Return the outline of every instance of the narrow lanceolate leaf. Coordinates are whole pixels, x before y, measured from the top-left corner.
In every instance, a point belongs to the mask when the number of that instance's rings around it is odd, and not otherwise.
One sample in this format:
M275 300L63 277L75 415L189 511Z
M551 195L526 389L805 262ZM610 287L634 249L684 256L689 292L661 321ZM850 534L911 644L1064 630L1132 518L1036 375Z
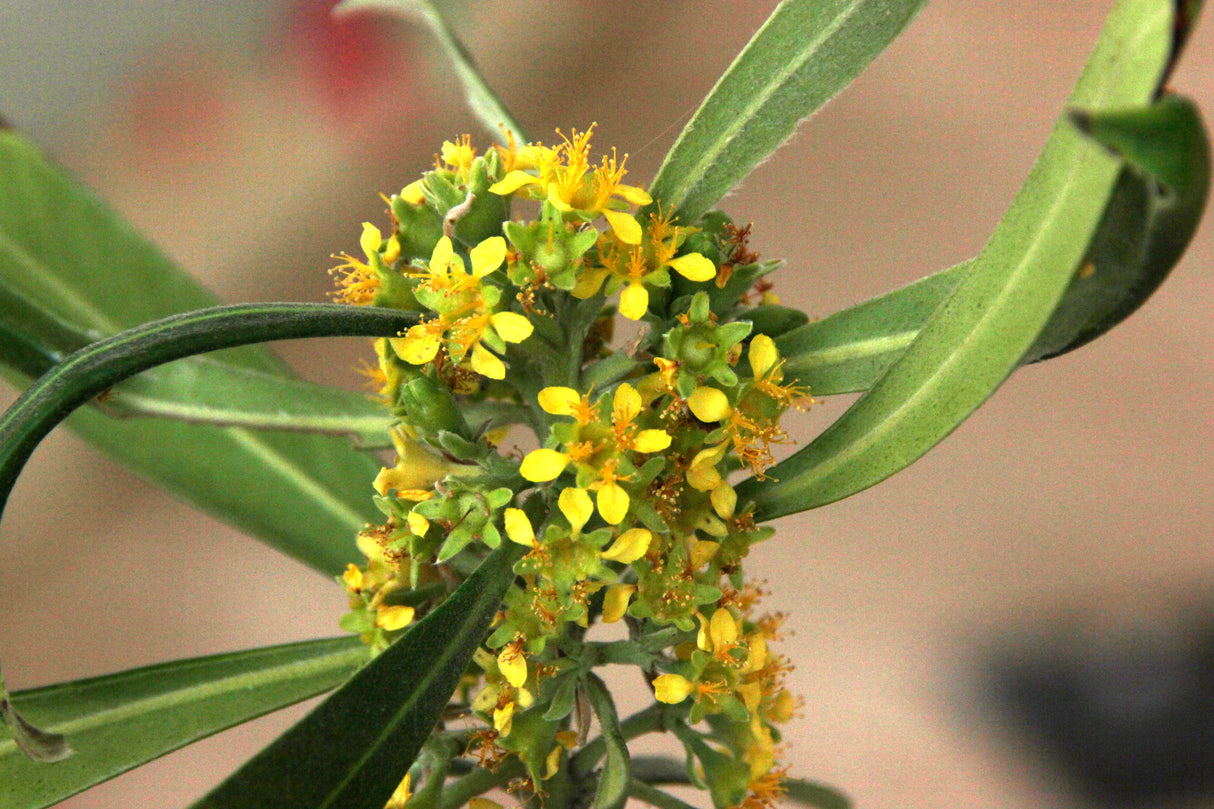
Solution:
M585 681L587 695L606 743L606 759L600 773L592 805L593 809L621 809L627 800L629 787L632 776L630 755L621 730L615 704L604 682L593 673L587 673Z
M664 211L675 212L683 222L693 223L793 134L797 124L842 90L902 31L927 0L783 0L713 88L669 152L649 191Z
M114 417L157 417L202 424L229 425L261 429L301 431L351 436L360 447L384 444L387 439L391 415L386 405L366 394L283 377L251 369L240 368L204 357L192 357L132 378L113 389L99 405L104 413ZM233 389L240 392L239 398L231 396Z
M934 313L911 345L874 387L816 440L768 472L779 482L759 485L754 480L743 483L738 494L757 502L757 519L766 519L828 503L862 490L910 464L948 434L1000 385L1038 338L1080 266L1118 179L1120 163L1064 119L1056 126L1047 145L1009 211L959 287ZM1096 111L1141 106L1152 100L1171 53L1174 5L1166 0L1122 0L1110 16L1099 43L1072 96L1071 106Z
M207 351L280 339L321 336L362 336L395 334L416 322L416 315L395 310L327 304L264 303L215 307L177 315L140 326L85 346L39 377L0 418L0 514L26 461L44 437L79 406L121 381L161 364Z
M32 762L0 728L0 805L8 809L37 809L55 804L73 794L211 734L318 694L344 681L367 657L366 647L354 637L297 643L166 663L104 676L15 693L14 702L39 725L69 737L73 756L52 765Z
M149 479L326 573L337 573L356 555L348 538L376 513L366 493L379 465L343 438L168 423L151 419L116 421L84 408L68 424L95 445ZM10 129L0 131L0 286L20 294L74 332L95 338L181 311L213 305L219 302L81 185L47 162L29 142ZM42 326L11 306L19 297L0 300L0 316L8 328L17 325L30 348L63 356L78 347L43 318ZM286 366L261 347L226 351L220 359L235 366L290 377ZM3 370L10 381L22 367L7 356ZM238 403L241 390L234 386L226 391Z
M436 4L427 0L344 0L334 8L334 13L343 14L365 10L386 11L421 22L430 30L449 59L464 90L468 106L495 138L505 142L501 128L509 130L518 141L527 142L524 131L484 79L469 52L447 25Z
M790 380L808 388L814 397L867 391L907 349L936 308L956 289L972 266L972 262L964 262L906 286L787 332L774 340L781 355L787 359L783 370Z
M198 809L260 809L277 806L305 809L382 809L429 736L487 630L513 577L511 566L524 549L513 543L502 543L449 598L290 730L270 745L197 804Z

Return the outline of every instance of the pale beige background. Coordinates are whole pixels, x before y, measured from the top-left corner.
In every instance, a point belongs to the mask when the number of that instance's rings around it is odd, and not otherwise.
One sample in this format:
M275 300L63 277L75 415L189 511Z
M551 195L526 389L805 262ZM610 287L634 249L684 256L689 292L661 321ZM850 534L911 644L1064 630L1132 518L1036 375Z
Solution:
M1051 807L1079 802L1037 749L976 699L973 660L999 638L1021 636L1055 616L1106 632L1170 617L1214 585L1212 427L1214 423L1214 234L1208 218L1182 265L1143 310L1100 342L1058 360L1021 371L945 444L895 479L848 501L780 522L779 536L753 554L751 572L769 583L768 607L789 612L795 685L806 705L788 733L795 772L840 785L863 807ZM417 175L443 139L466 130L485 143L441 64L414 71L386 98L339 119L325 112L287 46L273 40L273 16L252 14L239 30L226 18L207 30L207 4L197 4L187 25L153 24L136 11L126 50L88 44L129 19L62 31L51 18L9 41L88 52L66 69L0 80L0 113L29 130L228 300L321 298L329 252L354 248L362 219L381 217L376 191L393 191ZM982 245L1030 166L1112 3L936 1L849 91L810 122L723 206L738 220L755 222L755 246L765 256L789 259L777 287L787 300L819 316L970 256ZM6 514L0 546L0 650L11 685L21 688L179 657L332 634L344 600L335 585L157 492L63 434L38 451ZM598 121L597 144L630 152L631 178L644 185L688 114L773 4L769 2L532 3L463 2L457 25L533 138ZM289 711L206 741L63 804L72 807L177 807L197 797L298 715ZM360 343L284 345L283 351L307 376L351 385ZM1214 111L1214 25L1207 19L1172 84ZM162 86L163 65L184 65L222 116L173 106L181 85ZM826 401L796 424L804 439L844 411L845 401ZM12 109L32 82L59 107ZM137 128L130 98L149 94L157 114ZM433 54L406 32L400 36L414 63ZM82 70L98 78L90 94L70 89Z

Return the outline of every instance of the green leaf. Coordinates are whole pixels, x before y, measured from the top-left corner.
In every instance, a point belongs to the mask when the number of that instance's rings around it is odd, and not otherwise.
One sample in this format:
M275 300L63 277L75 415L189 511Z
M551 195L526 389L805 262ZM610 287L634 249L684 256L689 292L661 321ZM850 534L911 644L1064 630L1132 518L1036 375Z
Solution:
M632 775L630 755L622 733L614 701L602 680L592 672L587 672L584 680L587 696L598 720L601 732L606 744L606 759L599 777L592 805L593 809L621 809L625 804Z
M807 387L814 396L822 396L866 391L884 374L914 340L932 313L958 286L973 266L970 260L903 287L795 329L774 339L780 355L786 359L784 373L789 379Z
M416 315L395 310L327 304L266 303L217 307L181 314L140 326L88 345L74 353L35 381L0 418L0 513L23 466L42 439L77 407L119 382L156 365L209 350L270 340L317 336L375 335L394 334L416 321Z
M511 567L524 549L513 543L502 543L449 598L308 715L195 805L200 809L260 809L271 806L311 809L338 807L345 809L381 809L429 736L487 630L513 577Z
M903 30L927 0L783 0L707 96L666 157L649 191L664 211L675 212L683 222L693 223L793 134L798 123L843 89Z
M391 414L386 406L366 394L238 367L203 357L193 357L137 376L114 388L98 406L110 416L122 418L136 416L164 418L187 422L277 430L292 430L352 436L360 447L383 446L387 440Z
M0 805L8 809L33 809L52 805L71 795L206 736L318 694L344 681L369 655L357 638L348 637L290 644L173 662L15 693L14 700L22 710L41 725L67 735L75 754L54 765L36 764L19 751L16 744L0 735Z
M1090 136L1098 138L1105 131L1106 145L1125 155L1130 164L1123 168L1090 247L1080 266L1092 270L1078 273L1033 346L1021 360L1021 365L1061 355L1093 340L1129 316L1156 290L1186 249L1200 221L1208 194L1210 167L1209 149L1196 108L1186 100L1168 95L1157 104L1137 111L1080 117ZM785 374L819 396L867 391L908 347L936 307L948 297L974 265L968 261L894 291L783 334L775 342L786 360Z
M1065 121L1060 121L1012 207L959 287L932 315L918 336L875 386L811 444L768 471L778 483L743 482L738 495L757 504L756 519L763 520L829 503L858 492L909 465L952 431L1002 383L1037 339L1076 273L1117 182L1119 163ZM1173 4L1162 0L1123 0L1110 16L1099 43L1072 96L1071 106L1100 110L1131 107L1149 102L1168 61L1172 44Z
M851 809L852 803L846 796L831 787L802 779L786 779L782 783L787 801L821 809Z
M344 14L367 10L391 12L405 18L418 20L430 30L449 59L464 90L468 106L490 133L501 142L506 143L500 126L510 130L519 142L526 142L527 138L523 130L485 80L471 55L447 25L437 6L429 0L343 0L334 9L334 14Z
M1090 114L1075 112L1071 117L1084 132L1127 160L1105 214L1098 234L1059 307L1022 362L1051 358L1078 348L1110 330L1140 307L1168 276L1195 234L1207 201L1210 178L1210 149L1196 106L1182 97L1166 95L1157 104L1139 109Z
M97 337L184 310L212 305L218 301L83 187L44 160L29 142L9 129L0 131L0 287L12 294L0 296L0 319L23 336L27 362L37 362L36 351L57 356L75 350L72 334ZM86 439L152 481L322 571L335 574L357 555L347 540L376 514L367 494L379 464L351 447L347 439L313 435L257 432L145 420L121 422L82 409L68 423ZM227 351L219 358L240 367L288 377L287 367L262 348ZM7 378L19 383L12 370L33 370L5 352ZM21 299L35 303L41 316L19 306ZM242 394L233 388L231 398L238 403Z

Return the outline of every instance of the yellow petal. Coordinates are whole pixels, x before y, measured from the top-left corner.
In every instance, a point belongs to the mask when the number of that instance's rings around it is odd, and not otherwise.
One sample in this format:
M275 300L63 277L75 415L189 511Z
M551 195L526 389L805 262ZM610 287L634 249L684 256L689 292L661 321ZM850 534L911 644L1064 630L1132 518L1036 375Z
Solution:
M472 266L472 273L474 277L481 278L500 267L505 260L506 252L506 244L504 238L500 236L494 236L483 241L471 249L469 254Z
M397 355L402 359L411 364L419 365L431 361L437 353L441 343L441 335L426 324L420 324L410 327L404 337L390 338L389 342Z
M420 537L425 536L430 527L429 521L423 516L411 510L405 519L411 532Z
M552 480L559 476L568 463L568 455L550 449L542 448L530 452L524 459L520 468L520 474L527 480L533 482L544 482Z
M433 252L429 263L429 267L432 272L438 272L443 271L452 264L455 258L452 243L449 237L444 235L437 243ZM462 267L462 260L460 263Z
M685 700L694 690L694 684L681 675L673 674L662 674L653 681L656 700L668 704L678 704Z
M686 473L686 479L691 486L698 491L710 491L720 484L723 480L714 465L706 463L697 464L693 463Z
M508 736L512 728L512 722L514 711L514 702L509 702L504 706L499 708L495 708L493 712L493 721L494 727L501 736Z
M535 536L533 527L525 512L517 508L506 508L504 514L504 524L507 537L518 544L528 547L535 547Z
M752 339L748 351L748 360L753 374L756 379L763 378L779 360L779 356L773 340L767 335L759 334Z
M395 605L381 608L376 615L376 626L391 631L402 629L412 623L414 616L415 608L410 606Z
M614 234L623 242L630 245L639 245L642 237L642 230L640 225L632 215L626 212L614 211L603 208L602 212Z
M567 416L573 416L582 399L581 394L569 387L549 386L540 390L537 399L542 409L549 414Z
M505 366L502 360L490 352L482 344L478 343L472 348L470 363L473 370L486 378L501 380L505 378Z
M761 670L767 664L768 658L768 650L765 637L762 633L756 633L748 638L748 652L746 664L744 672L748 673Z
M365 256L370 260L377 254L382 242L382 236L378 228L369 222L363 222L363 231L360 238L360 245Z
M631 598L638 588L633 584L616 584L609 587L604 596L602 619L604 623L613 623L619 621L626 612Z
M713 614L710 620L709 631L712 642L713 649L718 651L735 644L738 637L738 628L736 618L725 608L718 608Z
M634 282L627 285L621 293L619 311L625 317L634 320L639 320L645 315L648 305L649 293L642 283Z
M618 424L630 421L641 412L642 400L640 395L633 386L625 382L620 384L615 393L613 400L613 422Z
M570 294L579 299L586 299L597 293L610 273L607 268L583 268L576 277L576 283Z
M597 495L597 503L599 512L605 521L611 525L618 525L627 514L630 504L630 498L626 491L616 483L609 483L599 488Z
M525 684L528 673L526 659L522 651L514 642L507 644L498 655L497 660L499 670L510 684L518 689Z
M692 570L698 568L713 558L719 550L721 543L704 540L697 540L690 550L689 555L689 564Z
M384 809L402 809L411 796L411 773L407 772L386 805Z
M732 411L728 398L724 392L715 388L702 386L695 389L687 401L690 409L697 419L704 422L718 422L726 418Z
M539 183L539 179L521 170L515 170L510 172L501 180L489 187L489 191L494 194L503 195L512 194L520 188L526 185Z
M342 577L344 583L349 590L354 591L361 589L363 582L363 575L361 570L351 562L347 567Z
M786 722L794 715L796 706L794 696L786 689L781 689L775 699L769 712L770 719L775 722Z
M563 749L558 743L550 752L546 758L545 771L540 780L546 780L552 777L558 772L560 757Z
M403 188L399 195L403 199L410 204L415 205L422 205L425 201L425 197L422 190L423 180L419 179L409 184Z
M500 312L490 316L490 323L494 329L505 342L520 343L533 333L534 327L527 318L522 315L511 312Z
M634 439L634 448L637 452L646 453L658 452L669 447L672 441L671 437L666 431L658 429L647 429L639 432Z
M602 558L627 564L631 564L644 556L647 551L652 540L652 534L648 529L638 527L627 530L614 541L611 546L602 552Z
M615 188L614 195L619 196L628 202L634 205L647 205L652 202L652 198L645 190L639 187L619 184Z
M691 253L669 260L667 265L686 278L693 281L707 281L716 277L717 269L711 260L699 253Z
M715 512L723 519L728 519L734 516L737 500L737 492L727 483L723 481L710 491L710 501Z
M558 210L564 213L573 211L572 207L566 199L562 195L563 191L556 183L550 182L547 188L547 200Z
M558 498L558 507L569 521L575 533L580 531L589 520L593 513L593 506L589 494L585 489L569 487L562 490Z

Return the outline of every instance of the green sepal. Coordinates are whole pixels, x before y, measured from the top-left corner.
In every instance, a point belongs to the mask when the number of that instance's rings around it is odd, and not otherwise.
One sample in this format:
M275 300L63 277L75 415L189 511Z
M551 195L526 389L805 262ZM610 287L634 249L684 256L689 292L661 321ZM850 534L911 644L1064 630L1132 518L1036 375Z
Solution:
M509 216L508 200L503 196L490 192L489 187L494 181L489 173L485 158L479 156L473 160L468 173L467 190L474 198L471 204L455 223L452 229L453 238L470 248L489 238L501 235L503 223Z
M396 223L396 234L401 247L402 259L407 263L417 260L427 261L431 257L438 242L443 235L443 225L442 216L430 205L424 203L416 205L410 203L397 194L391 198L391 210ZM393 294L404 294L397 292L394 284ZM413 297L410 286L408 298Z

